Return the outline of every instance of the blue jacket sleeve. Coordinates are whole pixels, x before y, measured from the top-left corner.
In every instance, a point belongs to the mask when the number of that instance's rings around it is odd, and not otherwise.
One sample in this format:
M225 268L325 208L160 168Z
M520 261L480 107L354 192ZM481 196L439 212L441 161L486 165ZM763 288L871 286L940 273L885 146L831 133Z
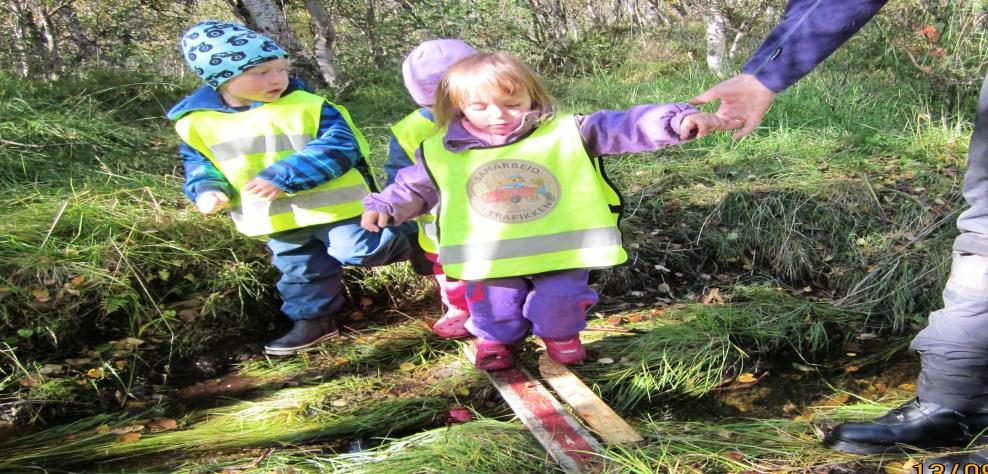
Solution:
M302 150L274 163L260 172L258 176L271 182L285 191L291 193L313 188L340 176L350 170L361 157L358 144L351 129L337 109L325 102L322 109L318 137L307 144Z
M224 193L229 197L233 197L235 192L233 188L222 173L214 166L210 160L192 147L185 143L181 143L179 153L182 158L185 177L185 182L183 186L183 190L187 197L194 202L200 194L209 191L216 191Z
M396 138L392 135L389 145L388 160L383 166L386 176L386 185L390 185L395 182L395 177L399 170L406 167L411 166L413 162L402 147L399 144Z
M829 56L869 21L885 4L888 0L790 0L786 6L783 19L769 35L747 63L743 66L742 71L754 75L763 85L776 92L780 92L799 80Z

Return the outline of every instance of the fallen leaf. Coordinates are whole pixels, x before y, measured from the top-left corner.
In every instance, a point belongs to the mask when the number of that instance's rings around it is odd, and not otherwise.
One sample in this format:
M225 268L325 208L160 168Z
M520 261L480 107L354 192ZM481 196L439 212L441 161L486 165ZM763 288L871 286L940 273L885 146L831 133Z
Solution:
M473 419L473 415L467 408L463 407L455 407L449 410L449 415L450 421L455 422L460 422L460 423L469 421Z
M122 443L130 443L138 441L142 437L141 433L136 432L127 433L122 435L117 440Z
M163 430L174 429L178 427L177 421L173 419L169 418L158 418L150 421L148 424L148 428L155 430Z
M856 372L860 370L860 367L853 365L849 365L844 368L845 372L849 372L851 373Z
M411 371L415 369L415 364L409 362L405 362L405 363L400 364L399 368L403 371Z
M641 321L642 317L640 314L635 314L628 316L627 320L631 323L637 323Z
M720 293L719 288L710 288L706 295L702 298L701 302L703 305L720 304L724 304L724 300Z
M795 368L798 370L805 372L814 372L817 370L816 369L810 366L796 362L792 362L791 366Z
M744 456L742 453L735 451L724 451L723 455L735 461L739 462L744 460Z
M34 289L31 293L35 300L41 303L45 303L51 300L49 292L45 289Z
M129 337L123 340L123 341L125 345L135 347L142 345L144 342L143 340L132 337Z
M343 399L338 399L331 402L331 405L335 407L344 407L348 405L347 401Z
M64 373L64 366L59 364L45 364L40 370L39 368L39 373L43 375L58 375Z
M102 379L105 375L103 368L92 368L87 371L87 376L94 379Z
M82 285L86 281L85 277L84 277L80 275L75 277L70 280L71 285L75 287L78 287Z
M185 322L191 322L199 318L200 312L196 309L182 309L177 314L180 319Z
M740 383L752 383L758 380L758 379L754 374L750 373L743 373L737 376L736 381Z
M623 322L623 318L620 316L611 316L607 318L607 323L611 325L619 325Z
M910 474L914 472L912 468L915 464L915 462L910 460L904 463L902 462L891 462L885 466L884 472L887 474Z

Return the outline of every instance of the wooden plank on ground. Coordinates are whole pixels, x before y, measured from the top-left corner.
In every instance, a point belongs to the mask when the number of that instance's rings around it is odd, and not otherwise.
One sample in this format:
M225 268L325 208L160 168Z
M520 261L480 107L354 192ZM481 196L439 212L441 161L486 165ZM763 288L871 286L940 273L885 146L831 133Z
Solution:
M505 370L484 372L518 417L543 447L565 472L576 473L601 472L604 465L602 459L594 454L602 452L602 447L586 429L573 417L566 410L542 384L521 367L516 367ZM476 355L475 348L472 343L465 345L465 351L469 360L473 363Z
M544 352L539 359L539 369L544 379L561 399L572 408L583 421L602 439L605 444L640 444L644 442L644 438L590 389L566 366L551 360Z

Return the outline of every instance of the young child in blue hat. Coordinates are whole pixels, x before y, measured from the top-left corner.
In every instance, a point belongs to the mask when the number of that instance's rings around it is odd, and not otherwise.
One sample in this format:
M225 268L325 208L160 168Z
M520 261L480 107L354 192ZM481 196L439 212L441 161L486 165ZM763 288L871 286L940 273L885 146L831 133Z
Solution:
M287 334L265 345L265 353L288 356L338 334L333 315L343 304L341 265L377 266L405 258L408 246L404 236L390 229L378 234L361 229L362 198L375 190L365 159L369 150L365 139L354 125L346 109L307 91L300 80L289 76L288 54L271 39L239 24L207 20L191 27L181 38L181 51L187 63L206 84L174 106L168 114L182 140L179 151L185 168L185 192L201 213L209 215L226 209L240 232L249 236L266 236L273 263L282 274L276 286L283 299L282 312L295 323Z

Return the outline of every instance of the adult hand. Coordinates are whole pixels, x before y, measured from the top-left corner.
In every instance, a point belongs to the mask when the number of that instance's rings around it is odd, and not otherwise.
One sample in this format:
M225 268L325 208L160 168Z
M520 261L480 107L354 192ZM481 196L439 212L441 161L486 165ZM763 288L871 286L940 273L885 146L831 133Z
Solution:
M210 215L220 211L229 206L229 197L224 194L224 193L216 191L209 191L203 193L198 196L195 202L196 206L201 213L205 215Z
M281 189L269 181L259 177L255 177L245 185L244 190L261 198L269 200L273 200L281 197L286 193Z
M372 232L378 232L388 225L391 219L389 215L375 211L368 210L363 213L361 217L361 227Z
M738 129L733 136L735 140L739 139L752 132L759 124L774 100L775 93L766 87L751 74L739 74L712 87L689 101L691 105L703 104L719 99L720 103L716 115L731 122L731 129Z

